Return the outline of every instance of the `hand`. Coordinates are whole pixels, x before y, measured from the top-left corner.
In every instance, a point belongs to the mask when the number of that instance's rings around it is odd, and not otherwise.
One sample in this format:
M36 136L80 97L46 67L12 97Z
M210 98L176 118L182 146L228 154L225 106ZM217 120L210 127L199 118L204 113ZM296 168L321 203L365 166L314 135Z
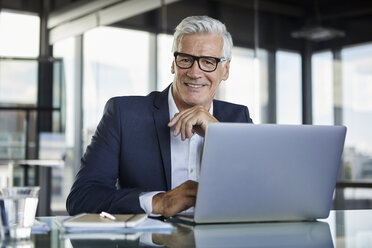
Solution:
M180 225L176 225L177 230L176 232L172 232L169 234L156 233L152 233L152 241L154 244L163 246L171 248L176 247L195 247L195 240L193 228L191 228L187 226L185 227Z
M195 205L198 183L192 180L188 180L174 189L164 193L160 193L155 195L152 200L152 204L153 214L160 214L166 217L170 217Z
M212 115L202 106L199 105L180 112L176 114L168 124L169 128L174 126L174 136L181 134L181 138L183 142L186 138L190 138L195 132L199 135L203 137L205 136L206 129L208 124L214 122L218 122L218 120Z

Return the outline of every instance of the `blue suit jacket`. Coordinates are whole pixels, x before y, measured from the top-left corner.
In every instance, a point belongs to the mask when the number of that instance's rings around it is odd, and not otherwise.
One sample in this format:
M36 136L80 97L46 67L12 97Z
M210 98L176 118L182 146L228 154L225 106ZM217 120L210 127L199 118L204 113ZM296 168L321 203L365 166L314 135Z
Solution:
M139 194L148 191L167 191L171 189L171 165L170 130L167 125L169 121L168 92L169 87L162 92L153 92L146 96L136 96L116 97L109 100L105 107L104 113L91 142L81 160L81 166L66 202L68 213L72 215L84 212L97 213L103 211L114 213L143 213L139 203ZM252 122L247 107L220 101L214 99L213 115L221 122Z

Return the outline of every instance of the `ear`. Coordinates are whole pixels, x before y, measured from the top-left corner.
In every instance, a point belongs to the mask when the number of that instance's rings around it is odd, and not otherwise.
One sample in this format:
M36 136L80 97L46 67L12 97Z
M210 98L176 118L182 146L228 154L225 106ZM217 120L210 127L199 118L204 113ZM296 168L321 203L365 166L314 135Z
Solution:
M172 62L171 69L171 73L174 74L175 74L174 66L174 62Z
M232 60L228 60L227 62L226 60L224 67L223 65L223 70L222 74L223 72L222 76L222 80L224 80L224 81L228 79L229 75L230 61Z

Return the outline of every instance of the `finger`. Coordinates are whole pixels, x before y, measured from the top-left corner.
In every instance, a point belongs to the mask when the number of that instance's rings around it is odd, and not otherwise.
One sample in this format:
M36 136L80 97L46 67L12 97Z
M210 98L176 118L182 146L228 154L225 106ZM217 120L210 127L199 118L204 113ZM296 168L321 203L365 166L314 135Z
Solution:
M191 138L192 134L192 129L195 123L195 120L194 122L193 117L191 113L190 115L189 115L182 119L181 132L183 139L181 140L185 140L187 138Z
M187 109L183 111L176 113L173 118L172 118L168 124L169 127L173 126L178 122L180 118L186 114L187 114L193 110L193 108L189 109Z
M175 125L179 119L180 117L180 113L176 113L173 118L172 118L168 124L169 127L171 127Z
M189 197L186 197L184 201L184 209L180 211L186 210L191 207L195 206L196 201L196 197L192 197L193 196Z
M192 113L194 114L190 114L187 118L184 119L183 128L182 132L183 131L185 135L185 138L191 138L195 132L195 126L196 128L199 124L199 118L200 118L197 113Z
M189 180L185 182L188 187L191 188L198 188L198 182L193 180Z
M186 122L184 127L184 131L187 138L191 138L193 136L194 130L193 132L194 128L194 127L197 123L197 119L196 119L192 117L190 117Z
M181 112L179 118L174 128L174 135L176 136L180 134L181 132L181 139L184 140L185 140L184 136L182 136L182 132L183 130L182 126L185 120L187 120L188 116L190 116L191 115L193 111L192 110L190 111L186 111L181 114Z
M188 116L183 119L183 123L182 130L184 132L185 136L185 138L191 138L196 131L195 128L199 123L200 119L202 116L199 108L195 108L193 111L188 114Z
M181 139L184 140L187 138L191 138L194 132L198 131L198 134L204 136L205 130L208 122L218 121L202 106L196 106L189 109L180 112L175 115L169 123L168 126L174 126L173 135L176 136L181 133ZM195 119L190 123L188 122L191 117ZM201 125L201 127L196 127L196 125Z
M180 118L179 118L176 123L174 127L173 135L176 136L180 134L181 127L182 123L182 119Z
M180 134L181 127L182 121L181 117L180 116L177 120L177 121L174 125L173 135L176 136Z
M199 135L204 137L206 127L209 121L208 118L210 118L203 113L204 112L195 111L193 114L188 116L187 120L188 121L184 123L183 130L185 132L185 136L190 139L195 132Z
M189 189L187 193L188 193L188 196L191 196L196 197L198 188L198 184L194 184L196 185L194 186L193 187Z
M174 195L174 191L171 196L164 198L164 209L163 216L168 217L172 216L191 207L195 205L196 200L196 196L188 196L181 194Z
M169 209L169 214L173 215L182 211L186 210L191 207L195 206L196 201L196 197L192 196L186 196L179 199L178 200L176 205L173 205L173 207Z
M187 196L194 196L194 198L197 194L198 184L198 182L190 180L186 181L183 185L182 183L184 194Z

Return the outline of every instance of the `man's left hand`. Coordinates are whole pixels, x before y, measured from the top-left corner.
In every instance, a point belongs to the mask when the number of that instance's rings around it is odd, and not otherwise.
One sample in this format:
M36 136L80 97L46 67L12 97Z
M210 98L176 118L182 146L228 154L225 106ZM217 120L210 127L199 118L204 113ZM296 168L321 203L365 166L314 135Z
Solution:
M180 112L176 114L168 124L169 128L174 126L174 133L173 131L174 136L181 134L181 138L183 141L187 138L191 138L191 137L195 132L199 135L203 137L205 136L206 129L208 124L214 122L218 122L218 120L212 115L202 106L199 105Z

